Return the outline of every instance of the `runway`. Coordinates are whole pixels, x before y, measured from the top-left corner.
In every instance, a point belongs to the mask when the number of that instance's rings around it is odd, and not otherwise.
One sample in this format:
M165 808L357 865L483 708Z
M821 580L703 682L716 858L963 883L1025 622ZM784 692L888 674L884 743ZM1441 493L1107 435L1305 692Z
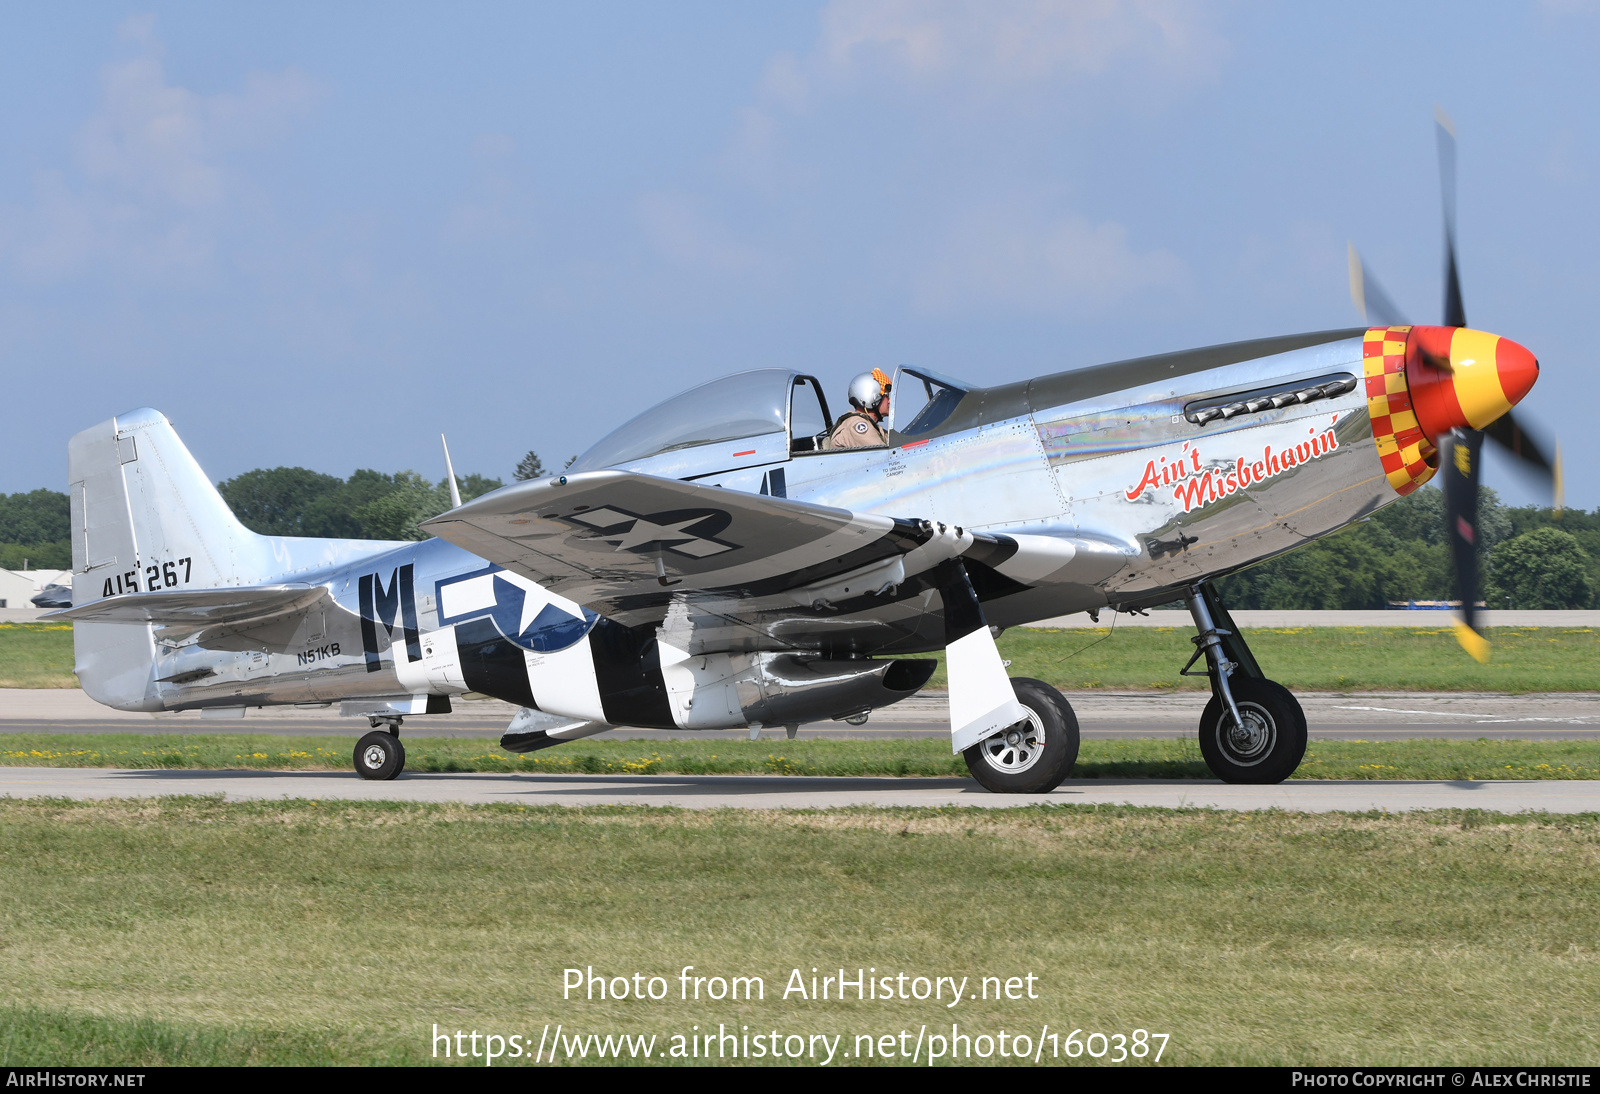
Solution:
M1600 693L1499 694L1495 693L1299 693L1313 739L1393 739L1409 737L1547 739L1600 739ZM0 689L0 733L198 733L247 732L280 735L355 736L366 730L364 719L340 717L336 708L272 708L250 711L245 718L211 719L194 712L155 715L113 711L96 704L81 691ZM1209 694L1202 691L1168 692L1082 691L1069 693L1084 738L1192 737ZM848 738L947 737L947 702L942 695L924 693L873 713L867 724L856 728L841 722L810 723L801 727L801 737ZM456 701L454 714L408 717L402 733L409 736L499 738L515 708L497 701ZM623 728L610 731L608 738L652 740L741 734L745 731L687 732Z
M918 806L1006 808L1033 805L1122 805L1255 811L1270 809L1315 813L1469 808L1508 813L1532 811L1567 814L1600 812L1600 781L1292 781L1274 786L1240 786L1200 780L1071 780L1048 795L999 795L987 793L967 778L929 778L640 775L407 774L392 782L365 782L352 773L38 768L0 768L0 795L18 798L56 797L80 800L181 795L220 795L230 801L298 799L489 803L530 805L627 805L754 809Z

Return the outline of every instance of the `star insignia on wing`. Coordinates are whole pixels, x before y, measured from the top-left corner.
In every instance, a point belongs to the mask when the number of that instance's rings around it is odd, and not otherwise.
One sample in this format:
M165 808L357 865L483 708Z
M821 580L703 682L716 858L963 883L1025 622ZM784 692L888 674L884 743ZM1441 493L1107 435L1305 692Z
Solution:
M602 508L573 515L564 519L593 528L597 533L593 538L613 545L615 551L636 551L653 545L694 558L704 558L734 549L734 545L699 536L685 529L704 522L712 513L702 511L680 520L663 522L610 507Z

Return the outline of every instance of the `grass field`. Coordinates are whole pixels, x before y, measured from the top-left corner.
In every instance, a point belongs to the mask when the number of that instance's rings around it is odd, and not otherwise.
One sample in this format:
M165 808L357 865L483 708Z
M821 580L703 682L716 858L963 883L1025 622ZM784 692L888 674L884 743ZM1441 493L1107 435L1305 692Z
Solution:
M1007 810L844 810L819 813L435 806L393 803L246 803L169 799L89 803L0 800L0 981L0 1064L72 1064L429 1062L432 1026L539 1038L545 1023L579 1033L671 1033L716 1030L842 1035L841 1052L856 1049L855 1035L948 1030L952 1020L966 1033L1169 1033L1163 1064L1592 1064L1600 1062L1600 818L1507 817L1468 812L1374 816L1251 814L1072 807ZM810 1002L781 996L792 972L843 968L934 977L1035 976L1036 1000ZM562 1000L562 969L591 967L608 976L661 976L672 988L663 1002ZM764 1001L680 1002L678 974L686 964L702 975L763 977Z
M0 623L0 688L76 688L78 683L72 671L74 663L71 624L17 623Z
M408 772L528 772L610 774L753 774L839 776L967 776L966 764L940 739L750 741L740 738L671 741L585 740L524 756L503 752L492 739L405 738ZM349 770L355 738L289 737L266 735L55 735L9 734L0 737L0 766L314 770ZM1408 740L1312 742L1293 779L1600 779L1600 741L1445 740L1420 738ZM1073 778L1212 778L1193 739L1084 740Z
M1600 630L1585 628L1494 628L1487 632L1494 649L1489 664L1480 664L1464 654L1448 627L1424 628L1264 628L1245 631L1250 646L1268 676L1295 690L1383 690L1524 692L1600 690ZM1005 633L998 643L1013 675L1037 677L1062 688L1185 688L1201 690L1208 686L1203 677L1181 677L1176 674L1194 650L1189 629L1154 627L1062 631L1016 628ZM943 686L942 666L934 685Z
M1493 655L1487 666L1476 663L1461 650L1447 626L1422 628L1290 628L1250 630L1246 636L1268 675L1292 688L1311 690L1395 690L1527 692L1600 690L1600 630L1585 628L1491 628ZM1193 650L1188 629L1124 627L1064 631L1015 628L998 640L1002 655L1012 661L1011 674L1039 678L1062 688L1204 688L1204 680L1176 675ZM75 687L70 628L59 624L0 624L0 687ZM943 662L931 685L944 687Z

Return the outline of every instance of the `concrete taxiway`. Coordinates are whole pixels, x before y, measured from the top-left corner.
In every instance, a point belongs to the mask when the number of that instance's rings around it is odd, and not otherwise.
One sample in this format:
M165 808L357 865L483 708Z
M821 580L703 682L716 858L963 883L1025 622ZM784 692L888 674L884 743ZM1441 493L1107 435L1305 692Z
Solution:
M94 799L217 794L230 801L298 799L487 803L534 805L633 805L747 809L921 806L1005 808L1041 804L1096 804L1251 811L1274 809L1296 812L1388 812L1456 808L1512 813L1528 811L1568 814L1600 812L1600 781L1293 781L1273 786L1240 786L1200 780L1071 780L1047 795L998 795L985 792L971 779L931 778L638 775L406 774L391 782L365 782L352 773L32 768L0 768L0 797Z
M1600 739L1600 693L1499 694L1495 693L1309 692L1299 694L1314 739L1390 739L1411 737L1549 739ZM243 718L213 719L197 713L143 714L108 710L75 689L45 690L0 689L0 733L197 733L246 732L282 735L355 736L366 730L364 719L340 717L336 708L254 708ZM1085 738L1154 737L1192 737L1209 694L1203 691L1162 692L1075 691L1069 694ZM801 737L850 738L942 737L948 736L947 701L941 694L923 694L876 712L861 728L838 722L810 723L801 727ZM456 701L453 714L407 717L402 733L410 736L499 738L510 721L514 707L494 700ZM609 732L610 739L704 738L709 734L624 728ZM742 735L744 731L719 731L724 736ZM767 736L782 735L782 729L765 731Z

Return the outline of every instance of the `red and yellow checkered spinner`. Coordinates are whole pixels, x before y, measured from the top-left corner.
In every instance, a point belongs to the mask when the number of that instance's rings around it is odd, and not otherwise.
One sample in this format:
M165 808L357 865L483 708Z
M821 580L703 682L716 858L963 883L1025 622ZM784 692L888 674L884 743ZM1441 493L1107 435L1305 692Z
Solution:
M1372 430L1388 481L1399 494L1407 495L1428 481L1437 469L1438 438L1455 428L1483 429L1504 415L1529 392L1539 375L1538 360L1524 346L1500 336L1463 327L1419 326L1371 327L1364 336L1364 372Z

